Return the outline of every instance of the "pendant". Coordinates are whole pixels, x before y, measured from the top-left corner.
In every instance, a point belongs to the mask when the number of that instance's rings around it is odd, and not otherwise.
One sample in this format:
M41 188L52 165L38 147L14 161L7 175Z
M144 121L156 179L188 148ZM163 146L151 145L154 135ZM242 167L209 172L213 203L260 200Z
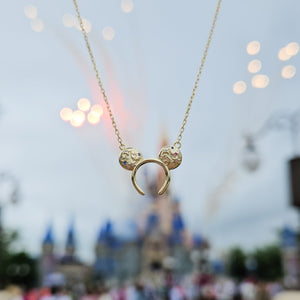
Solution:
M170 170L177 168L181 164L182 160L182 156L181 152L178 147L174 146L165 146L160 150L158 158L143 159L141 152L134 148L130 147L125 148L121 153L119 157L119 162L121 166L127 170L132 171L131 179L134 187L141 195L145 195L144 191L140 187L137 183L136 178L136 174L139 168L144 165L148 163L153 163L157 164L163 168L165 175L165 180L163 185L158 192L159 195L162 195L167 189L169 185L171 177L170 176Z

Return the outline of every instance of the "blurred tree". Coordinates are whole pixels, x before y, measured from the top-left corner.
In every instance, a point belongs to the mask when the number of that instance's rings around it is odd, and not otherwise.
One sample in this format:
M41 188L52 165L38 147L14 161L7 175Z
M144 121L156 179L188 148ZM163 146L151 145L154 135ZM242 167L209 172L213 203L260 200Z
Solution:
M37 268L36 261L32 258L25 252L13 252L13 243L17 240L18 236L17 232L8 233L2 230L1 229L0 236L0 289L10 284L16 284L26 288L30 288L36 285L37 279Z
M257 262L257 266L255 272L256 275L259 279L268 281L282 278L283 274L282 260L280 247L276 245L269 245L258 249L254 251L251 255Z
M34 287L37 281L38 276L37 271L36 260L30 257L27 253L23 252L19 252L11 255L10 256L7 263L6 270L7 281L10 283L27 287L25 288L30 288Z
M2 288L5 283L6 279L6 267L9 261L11 251L12 251L11 247L13 243L17 238L17 233L15 232L9 233L9 234L2 229L0 231L0 288Z
M245 264L246 260L246 256L242 249L238 247L235 247L230 250L228 255L227 262L227 267L228 275L229 275L240 280L244 278L246 274L246 268Z

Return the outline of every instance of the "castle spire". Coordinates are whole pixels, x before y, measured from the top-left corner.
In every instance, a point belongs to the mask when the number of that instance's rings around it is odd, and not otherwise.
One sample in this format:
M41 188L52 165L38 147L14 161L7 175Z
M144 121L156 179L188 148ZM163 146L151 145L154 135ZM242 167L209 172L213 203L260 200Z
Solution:
M74 220L72 220L68 229L66 243L66 254L72 256L75 254L76 246L75 230L74 225Z
M51 222L48 226L46 233L44 237L43 242L42 244L45 245L52 245L52 246L54 245L53 228L52 224Z
M42 249L43 255L47 256L48 255L52 256L54 249L54 243L53 226L51 222L50 224L49 224L42 242Z

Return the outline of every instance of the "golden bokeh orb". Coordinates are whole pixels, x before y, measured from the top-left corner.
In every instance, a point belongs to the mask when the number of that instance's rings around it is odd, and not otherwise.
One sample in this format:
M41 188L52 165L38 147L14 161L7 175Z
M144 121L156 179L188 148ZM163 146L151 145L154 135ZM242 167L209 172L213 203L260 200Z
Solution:
M85 115L82 111L78 110L73 112L72 117L70 121L70 122L73 127L78 127L82 126L85 120Z
M84 98L80 98L77 103L77 105L78 109L85 112L89 110L91 106L91 104L89 100L90 99Z
M72 117L73 112L72 109L71 109L67 107L63 108L62 108L60 112L60 116L63 121L70 121Z
M92 26L91 22L84 18L82 18L82 20L83 26L86 32L89 33L91 31L92 27ZM75 21L75 27L79 30L81 31L81 27L78 20L76 18Z
M134 6L133 1L131 0L122 0L121 3L121 7L122 11L126 13L130 13L133 10Z
M92 25L90 21L86 19L82 19L83 25L86 32L89 33L91 31L92 27Z
M242 94L246 91L247 87L246 83L243 81L238 81L234 83L233 88L233 93L238 94Z
M281 72L281 76L286 79L290 79L294 77L296 73L296 67L292 65L288 65L284 67L283 67Z
M65 26L70 28L76 25L76 19L72 14L68 13L64 15L63 18L63 23Z
M251 55L255 55L260 51L260 47L261 47L259 42L257 41L251 41L253 42L249 42L246 48L248 54Z
M102 35L104 39L109 41L113 40L115 36L115 32L113 28L108 26L107 26L105 27L104 27L102 31Z
M92 111L97 114L98 114L100 118L103 114L103 109L101 105L97 104L96 104L92 106L91 111Z
M260 71L262 66L261 61L257 59L253 59L255 60L250 61L248 65L248 71L251 73L256 73Z
M296 42L293 42L289 43L286 47L286 53L291 56L295 56L299 51L299 44Z
M252 86L256 88L264 88L268 86L269 82L269 77L267 75L259 74L254 76L253 75L251 82Z
M32 19L30 22L31 29L36 32L40 32L43 31L44 27L44 24L42 20L40 19Z
M284 47L280 49L278 53L278 56L279 60L284 61L286 61L290 59L291 57L292 56L287 53L287 49L288 48Z
M90 111L87 116L88 122L93 125L94 125L100 122L100 116L97 112L93 111Z
M37 18L38 12L37 8L35 6L31 5L28 5L24 7L24 12L26 17L30 19L34 19Z

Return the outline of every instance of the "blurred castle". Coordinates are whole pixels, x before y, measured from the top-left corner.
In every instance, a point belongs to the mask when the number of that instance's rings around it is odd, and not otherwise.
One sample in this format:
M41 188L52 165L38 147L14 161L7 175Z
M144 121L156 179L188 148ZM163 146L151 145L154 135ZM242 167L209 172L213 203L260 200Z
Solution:
M130 239L121 238L115 234L112 222L108 221L101 227L95 245L95 263L91 266L87 266L76 257L76 250L74 223L71 224L67 234L65 252L61 259L54 255L54 241L51 226L49 227L43 240L40 264L43 283L47 285L47 281L51 274L63 274L69 284L85 281L89 279L104 279L115 278L123 280L128 279L134 279L140 276L151 276L152 273L170 269L181 275L191 272L193 268L202 270L207 268L208 262L207 258L209 246L207 241L199 235L191 235L185 227L181 212L179 202L174 199L168 191L160 196L156 193L164 180L163 174L159 172L157 178L151 182L147 179L148 194L151 200L139 232L136 236ZM162 145L166 144L164 140Z

